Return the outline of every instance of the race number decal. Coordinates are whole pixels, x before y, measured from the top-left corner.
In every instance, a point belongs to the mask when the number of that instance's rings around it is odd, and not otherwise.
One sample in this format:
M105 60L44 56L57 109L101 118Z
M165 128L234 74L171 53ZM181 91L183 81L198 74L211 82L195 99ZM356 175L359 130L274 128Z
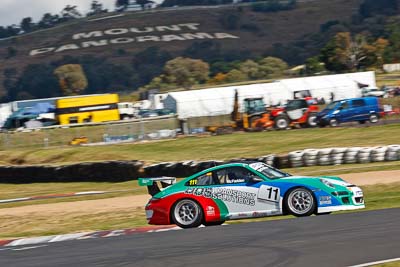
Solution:
M258 195L258 199L276 202L279 202L280 196L280 188L271 186L263 185L259 188Z

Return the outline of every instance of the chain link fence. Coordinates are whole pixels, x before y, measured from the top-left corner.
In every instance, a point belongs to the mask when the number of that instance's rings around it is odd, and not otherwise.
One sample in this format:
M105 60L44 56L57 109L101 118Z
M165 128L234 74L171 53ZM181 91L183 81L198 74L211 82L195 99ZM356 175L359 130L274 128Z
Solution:
M29 130L10 132L4 132L0 134L0 150L7 150L21 148L37 148L58 147L70 145L72 140L79 138L89 145L94 145L141 141L144 140L155 140L167 138L174 138L179 127L179 123L176 117L166 116L167 117L142 120L138 120L126 122L120 122L95 125L97 124L62 127L52 127Z

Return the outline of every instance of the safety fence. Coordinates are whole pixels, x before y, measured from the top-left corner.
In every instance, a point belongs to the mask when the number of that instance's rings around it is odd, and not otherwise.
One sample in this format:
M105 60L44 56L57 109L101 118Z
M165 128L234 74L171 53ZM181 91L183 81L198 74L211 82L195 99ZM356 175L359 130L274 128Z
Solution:
M155 119L124 121L104 124L81 125L61 127L52 127L28 130L24 132L5 132L0 134L0 150L8 150L18 148L39 148L58 147L73 144L79 144L96 145L147 140L155 140L167 138L175 138L179 124L175 116L166 116ZM80 140L70 143L75 139L80 137Z

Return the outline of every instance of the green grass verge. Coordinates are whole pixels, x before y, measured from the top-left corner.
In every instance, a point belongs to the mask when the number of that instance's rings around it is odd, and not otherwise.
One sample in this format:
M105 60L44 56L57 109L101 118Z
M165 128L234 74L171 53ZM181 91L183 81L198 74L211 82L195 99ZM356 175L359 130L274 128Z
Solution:
M400 267L400 261L394 261L396 262L384 263L385 264L372 265L375 267Z
M143 208L138 208L134 210L128 209L124 209L107 212L90 213L90 211L75 213L66 213L61 211L57 216L49 216L38 214L33 214L24 217L12 216L0 216L0 230L1 228L0 238L21 237L47 235L100 230L105 230L120 229L147 225ZM391 184L366 186L362 187L365 194L367 208L359 211L374 210L388 208L400 208L400 183L395 183ZM266 218L241 220L237 221L230 221L229 224L293 218L292 216L277 216Z
M297 130L248 133L238 132L230 135L205 137L189 137L176 140L167 140L156 142L147 142L132 144L89 147L66 147L55 149L15 149L8 151L0 151L1 164L11 164L17 161L26 164L55 164L88 161L115 160L129 160L136 159L153 162L189 160L228 159L243 157L254 157L272 153L283 154L290 151L308 148L318 148L344 146L367 146L386 145L399 143L400 125L395 124L381 126L354 128L323 128Z

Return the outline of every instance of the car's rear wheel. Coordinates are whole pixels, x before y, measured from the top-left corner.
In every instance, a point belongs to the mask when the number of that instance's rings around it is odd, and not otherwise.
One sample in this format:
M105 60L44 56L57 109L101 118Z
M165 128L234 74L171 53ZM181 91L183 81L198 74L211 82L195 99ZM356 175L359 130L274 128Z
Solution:
M226 221L213 221L211 222L204 222L203 225L206 226L216 226L221 225Z
M287 193L284 199L284 203L286 211L295 216L300 217L304 216L308 216L314 213L316 207L316 203L312 192L305 188L302 187L293 189Z
M172 221L177 225L182 228L191 228L200 226L202 222L203 218L203 213L202 209L196 201L189 199L182 199L175 203L172 209Z
M280 115L276 117L274 121L275 127L276 129L280 130L284 130L288 128L289 126L289 118L287 116L283 115Z

